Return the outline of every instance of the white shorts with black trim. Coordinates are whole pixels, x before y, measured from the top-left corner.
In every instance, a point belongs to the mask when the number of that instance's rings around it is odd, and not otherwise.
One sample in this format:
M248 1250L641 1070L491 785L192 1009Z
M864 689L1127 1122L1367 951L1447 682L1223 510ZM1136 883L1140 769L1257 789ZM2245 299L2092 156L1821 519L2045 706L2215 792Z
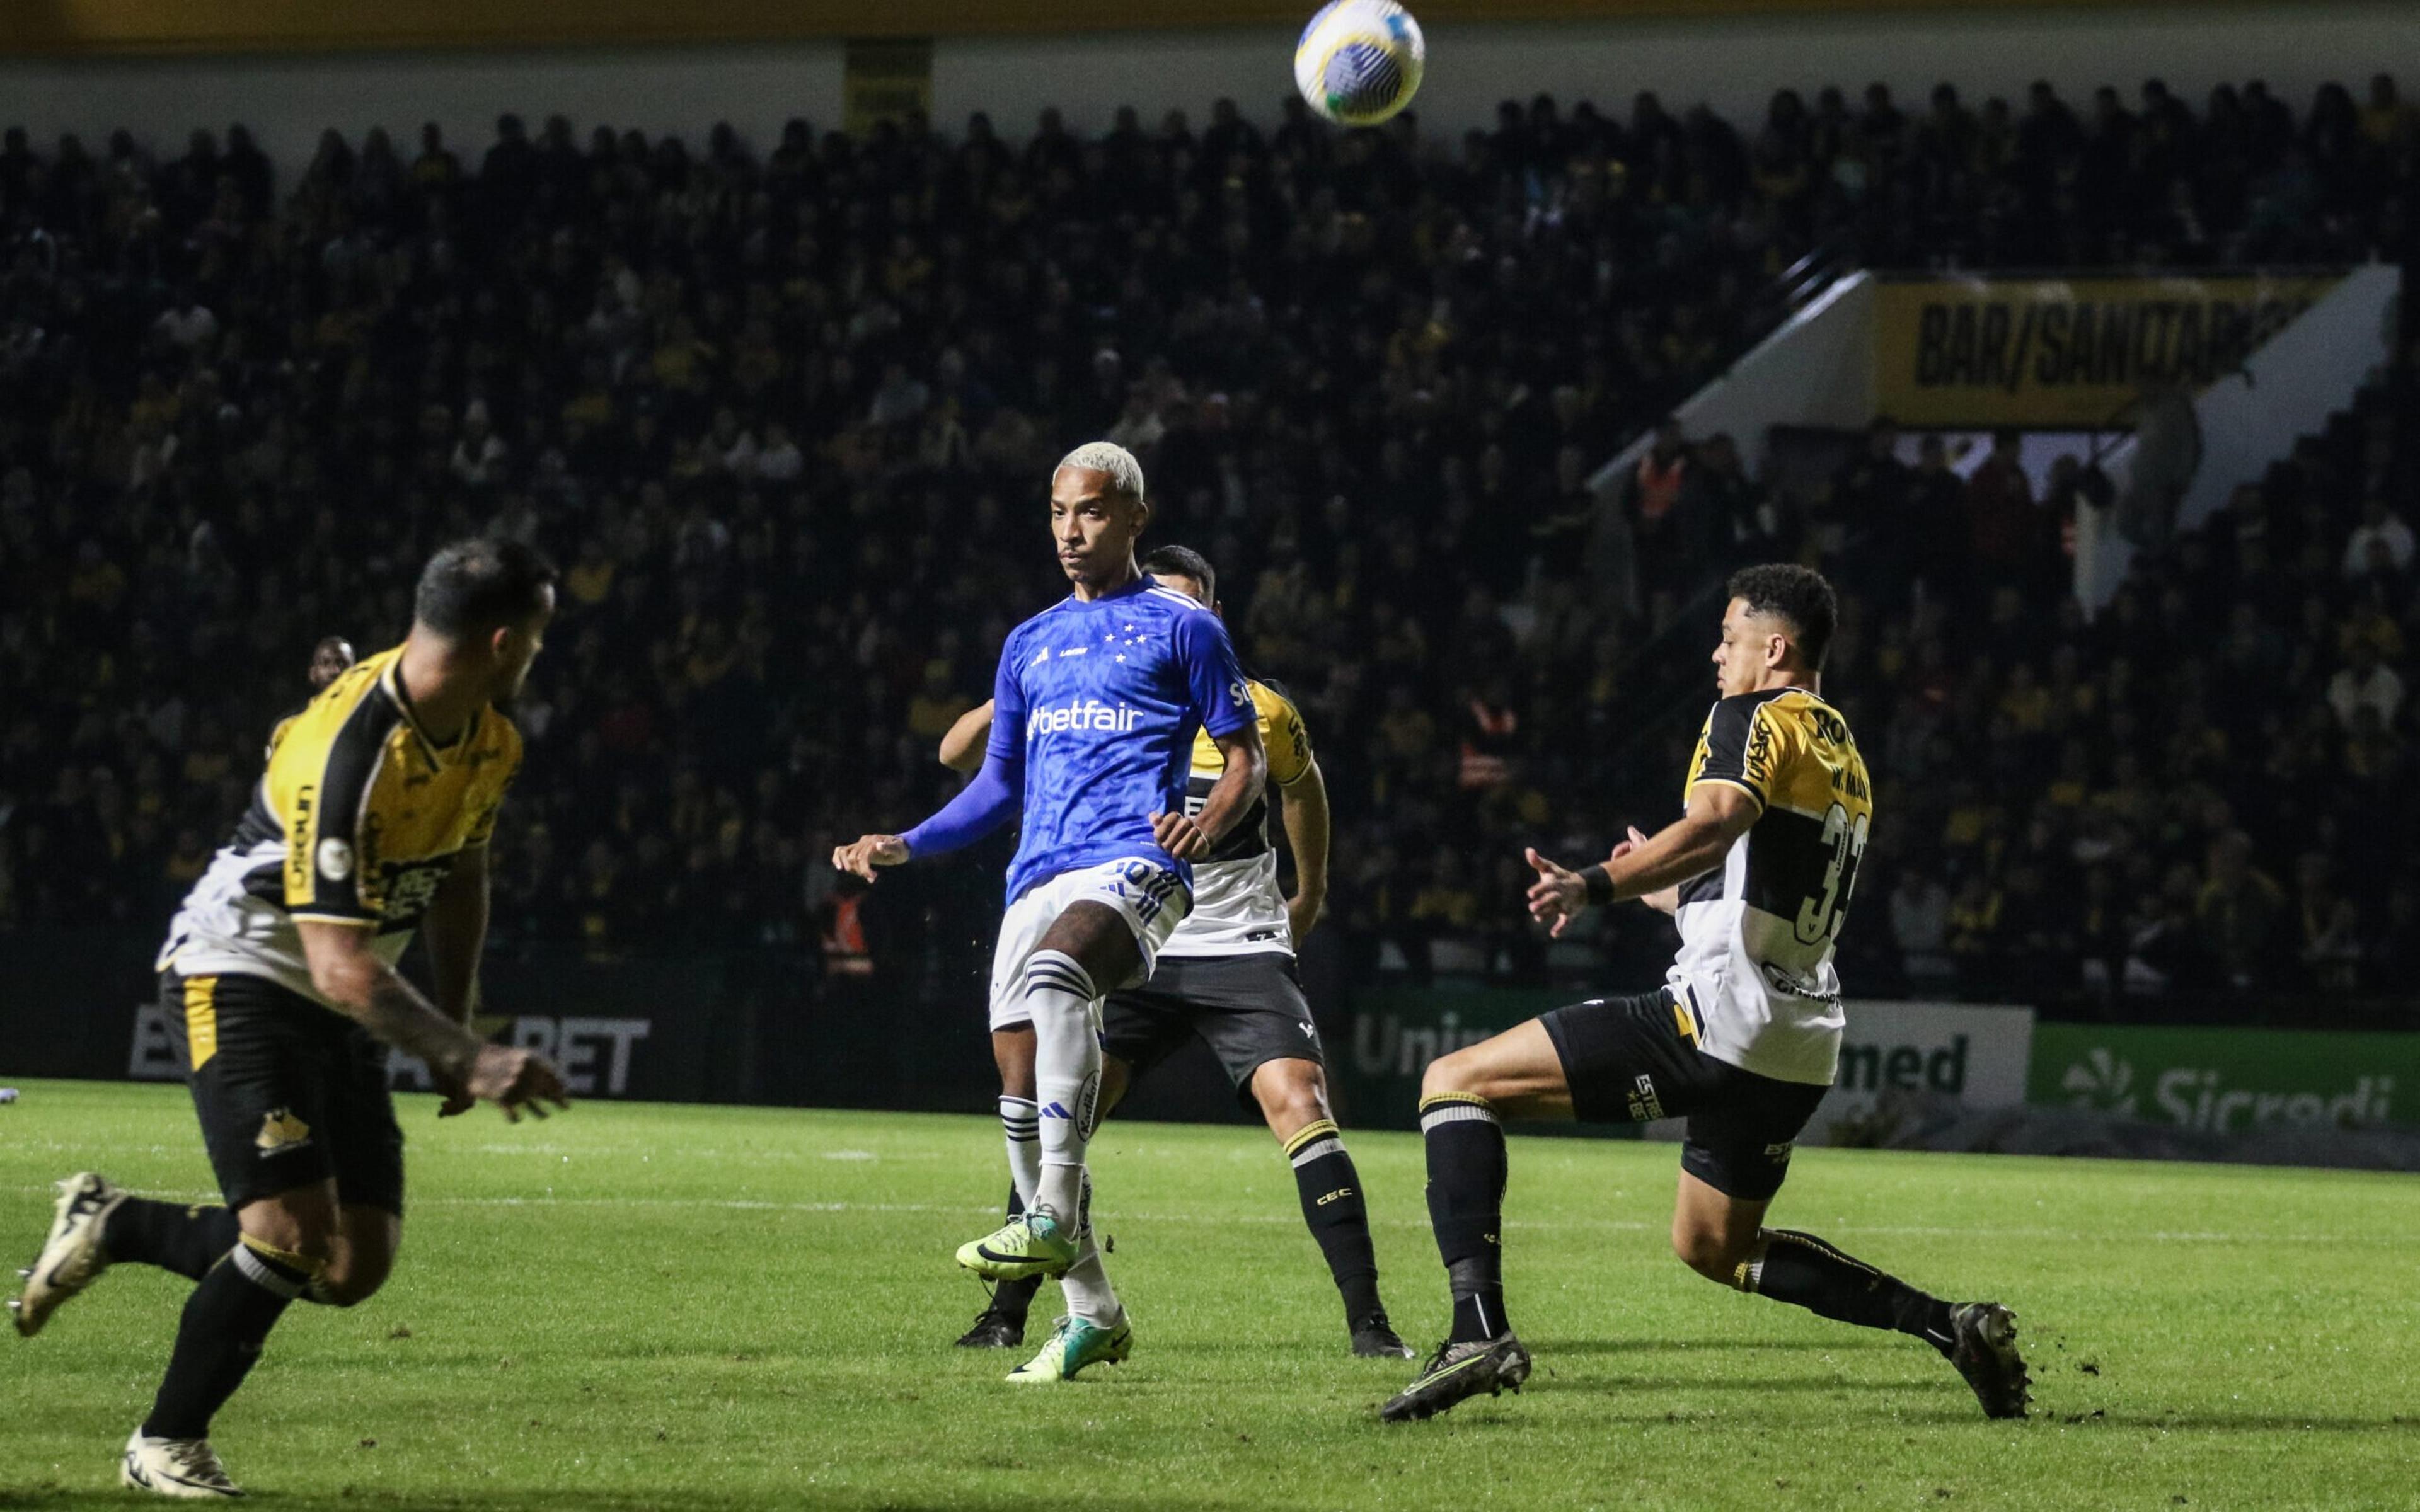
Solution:
M1098 903L1117 911L1132 933L1140 958L1140 968L1126 980L1094 984L1104 995L1149 980L1161 949L1190 910L1192 896L1182 876L1157 860L1129 857L1060 874L1033 887L1009 905L1001 926L991 975L989 1022L993 1031L1032 1021L1023 1000L1023 975L1026 964L1056 919L1075 903Z

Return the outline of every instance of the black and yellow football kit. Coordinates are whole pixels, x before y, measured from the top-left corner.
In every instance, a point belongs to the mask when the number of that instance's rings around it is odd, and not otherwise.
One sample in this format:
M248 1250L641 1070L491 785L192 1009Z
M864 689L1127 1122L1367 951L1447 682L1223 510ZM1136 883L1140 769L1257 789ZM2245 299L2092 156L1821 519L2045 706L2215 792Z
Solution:
M1272 796L1301 782L1313 764L1311 747L1300 712L1280 690L1252 679L1247 682L1265 755L1267 788L1205 859L1194 863L1193 906L1159 955L1203 957L1292 950L1291 926L1278 881L1277 857L1270 832ZM1187 811L1197 816L1224 771L1224 757L1207 731L1196 731L1188 776Z
M1746 795L1756 814L1714 867L1676 889L1682 947L1665 986L1652 994L1571 1005L1542 1015L1578 1119L1601 1122L1685 1118L1683 1170L1740 1205L1770 1202L1784 1182L1794 1144L1829 1088L1843 1025L1832 957L1873 818L1869 777L1843 717L1809 689L1791 687L1723 699L1711 711L1690 764L1686 791L1721 783ZM1991 1418L2025 1416L2030 1375L2014 1341L2016 1316L1997 1302L1949 1303L1848 1255L1811 1233L1763 1227L1761 1209L1728 1211L1720 1230L1709 1233L1685 1183L1675 1214L1675 1249L1707 1278L1847 1323L1919 1338L1957 1367ZM1497 1108L1475 1091L1446 1087L1421 1103L1430 1213L1455 1304L1451 1333L1428 1369L1380 1411L1387 1420L1426 1418L1477 1394L1528 1378L1532 1363L1505 1312L1501 1247L1509 1154Z
M265 773L233 835L183 902L160 957L163 1000L194 1097L214 1167L231 1205L333 1176L344 1200L401 1210L401 1143L387 1091L387 1049L315 991L296 921L312 920L375 931L374 951L392 965L460 854L487 843L522 750L517 731L501 712L484 708L450 745L439 748L420 726L397 674L400 647L358 662L275 731Z
M1698 1015L1700 1047L1714 1057L1775 1079L1828 1087L1834 1080L1843 1020L1833 957L1873 819L1868 771L1843 718L1816 694L1792 687L1725 698L1711 711L1693 759L1684 793L1707 782L1740 788L1757 802L1759 817L1717 868L1681 887L1676 918L1683 943L1667 981Z
M1768 1199L1783 1181L1793 1142L1833 1082L1844 1020L1833 956L1872 822L1870 780L1843 717L1809 689L1792 687L1725 698L1710 712L1690 765L1683 795L1707 782L1736 786L1756 801L1759 815L1715 868L1680 886L1675 918L1683 942L1665 986L1654 993L1572 1005L1543 1016L1563 1064L1577 1117L1589 1121L1633 1121L1687 1116L1683 1167L1720 1191L1744 1199Z
M1193 907L1163 947L1149 982L1109 995L1101 1010L1104 1051L1126 1063L1139 1078L1196 1036L1207 1044L1227 1072L1240 1103L1250 1108L1249 1083L1258 1067L1273 1058L1324 1059L1315 1026L1296 971L1291 929L1270 833L1270 799L1264 793L1223 838L1208 857L1194 863ZM1298 710L1284 695L1260 681L1248 683L1266 756L1268 782L1280 792L1303 780L1314 764L1309 738ZM1188 783L1187 812L1198 815L1224 768L1224 757L1207 732L1197 732Z

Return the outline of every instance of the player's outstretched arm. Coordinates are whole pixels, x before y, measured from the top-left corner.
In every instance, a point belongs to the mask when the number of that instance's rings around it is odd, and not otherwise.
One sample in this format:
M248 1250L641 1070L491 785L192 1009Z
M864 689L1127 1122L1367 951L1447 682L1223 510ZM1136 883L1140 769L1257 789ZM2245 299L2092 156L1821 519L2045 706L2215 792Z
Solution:
M898 835L866 834L852 843L836 847L832 855L832 865L837 870L856 875L870 883L876 880L876 868L902 865L910 857L908 848Z
M995 701L988 700L960 717L943 737L939 748L939 760L945 766L962 773L974 773L982 764L996 705Z
M1638 901L1655 911L1668 915L1676 915L1678 904L1678 884L1639 895ZM1608 856L1606 865L1619 860L1647 842L1648 837L1635 825L1627 827L1625 839L1615 846Z
M1579 872L1566 869L1530 849L1524 856L1540 875L1528 893L1530 913L1559 936L1567 921L1584 908L1633 898L1653 899L1720 864L1730 845L1755 823L1761 810L1753 794L1729 782L1701 782L1691 790L1683 818L1650 838L1633 834L1606 863Z
M354 1018L380 1041L422 1058L442 1086L458 1087L472 1098L493 1102L515 1122L522 1110L545 1118L547 1103L564 1108L569 1103L557 1069L545 1057L528 1050L487 1043L443 1014L373 950L374 930L366 924L301 919L296 920L315 989L338 1010Z
M990 749L978 775L942 809L903 835L867 834L854 843L835 848L831 864L870 883L876 880L876 868L901 865L914 857L944 854L969 845L1004 824L1020 808L1023 778L1022 752Z

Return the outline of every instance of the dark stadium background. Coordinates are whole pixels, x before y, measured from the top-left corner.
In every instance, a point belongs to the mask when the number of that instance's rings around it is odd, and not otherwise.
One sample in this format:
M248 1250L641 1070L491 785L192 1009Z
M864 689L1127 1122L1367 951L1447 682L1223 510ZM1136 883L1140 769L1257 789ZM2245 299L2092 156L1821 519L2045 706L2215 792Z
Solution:
M2222 272L2411 263L2420 246L2420 116L2361 39L2408 23L2348 6L2345 39L2227 71L2161 7L2087 8L2178 48L2177 68L2081 64L2031 93L1953 15L1916 15L1902 54L1972 59L1872 94L1856 37L1804 23L1829 77L1761 77L1747 61L1483 100L1441 69L1418 122L1346 136L1281 103L1281 57L1256 92L1039 124L1026 111L850 118L1011 81L1016 43L843 53L828 8L731 8L669 38L606 6L580 32L505 35L437 3L401 8L384 33L262 33L136 6L123 33L78 37L36 15L5 23L27 119L0 152L0 1072L156 1075L163 1045L136 1011L164 918L224 833L322 634L382 647L401 633L411 572L436 543L478 530L532 539L567 569L565 607L521 716L531 755L502 829L489 996L504 1031L555 1050L607 1094L953 1108L988 1106L990 1065L975 1017L1004 846L858 890L823 864L834 841L912 822L951 790L933 748L984 691L1001 635L1060 591L1035 517L1041 478L1069 444L1106 434L1142 454L1159 514L1152 534L1210 554L1246 663L1301 702L1335 805L1334 890L1304 967L1334 1053L1380 1060L1552 1001L1660 977L1668 926L1640 911L1551 949L1522 913L1523 844L1581 858L1674 811L1726 569L1776 557L1822 566L1845 595L1829 682L1874 767L1881 815L1840 964L1854 996L2024 1005L2058 1026L2375 1032L2356 1048L2297 1038L2332 1096L2412 1044L2420 918L2412 668L2420 353L2410 311L2352 406L2277 456L2088 616L2071 591L2077 503L2098 507L2092 448L2054 489L1992 462L1966 477L1877 460L1862 432L1678 436L1678 502L1655 519L1601 465L1851 270ZM529 93L424 140L411 80L456 106L495 94L515 54L450 55L450 43L524 44L550 88L614 68L693 85L726 54L636 62L583 47L760 37L752 106L786 46L822 70L826 113L730 125L711 93L626 96L644 131ZM418 43L386 127L300 135L295 98L349 78L349 46ZM1163 1076L1147 1112L1230 1116L1207 1062ZM1478 38L1493 82L1542 45L1510 25ZM1376 1073L1343 1078L1357 1119L1400 1121ZM2245 8L2234 45L2292 26L2288 8ZM166 50L228 55L107 65L90 54ZM2262 1041L2218 1034L2190 1053L2257 1057ZM88 116L97 98L146 113L143 131Z

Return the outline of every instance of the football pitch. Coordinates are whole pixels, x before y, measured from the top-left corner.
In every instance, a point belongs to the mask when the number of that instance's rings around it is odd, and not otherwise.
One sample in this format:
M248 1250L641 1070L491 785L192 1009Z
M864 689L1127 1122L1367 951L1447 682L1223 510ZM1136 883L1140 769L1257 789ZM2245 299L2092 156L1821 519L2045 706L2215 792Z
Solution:
M950 1347L985 1300L950 1252L995 1223L1004 1175L997 1125L979 1118L597 1103L515 1128L488 1111L439 1124L433 1098L402 1099L412 1184L403 1257L388 1289L359 1309L293 1308L213 1435L235 1477L269 1506L489 1508L1096 1507L1191 1508L2410 1507L2418 1503L2420 1180L2351 1173L1821 1150L1802 1152L1774 1216L1947 1296L1996 1296L2018 1310L2037 1385L2032 1421L1988 1423L1957 1376L1928 1349L1710 1286L1672 1259L1665 1235L1677 1150L1667 1145L1515 1137L1506 1233L1509 1305L1540 1366L1528 1389L1411 1426L1373 1418L1414 1365L1350 1358L1333 1289L1299 1219L1292 1175L1262 1130L1110 1122L1094 1148L1100 1214L1138 1335L1133 1360L1051 1389L1001 1384L1017 1354ZM115 1486L115 1452L148 1405L189 1284L157 1271L114 1270L31 1342L0 1335L0 1508L143 1504ZM0 1258L24 1264L49 1219L50 1180L89 1167L150 1195L212 1196L182 1088L37 1082L0 1114ZM1353 1134L1396 1324L1423 1350L1443 1332L1442 1277L1427 1230L1416 1135ZM1057 1288L1045 1288L1031 1339L1047 1326Z

